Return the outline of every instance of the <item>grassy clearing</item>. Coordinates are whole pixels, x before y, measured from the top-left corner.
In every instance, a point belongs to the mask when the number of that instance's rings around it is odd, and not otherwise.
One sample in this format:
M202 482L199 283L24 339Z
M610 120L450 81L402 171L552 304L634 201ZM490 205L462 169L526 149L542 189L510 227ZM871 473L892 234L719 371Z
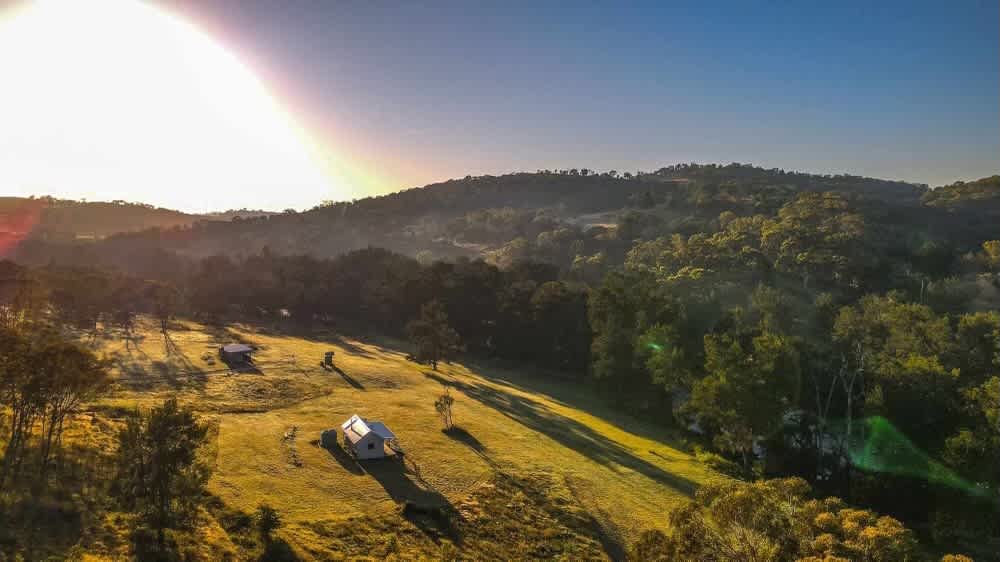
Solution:
M234 558L247 558L256 546L242 536L241 521L262 502L275 507L286 523L279 534L300 559L331 559L363 557L448 558L452 546L482 558L553 558L586 559L604 556L601 546L613 552L645 529L665 525L664 514L704 482L721 477L674 445L670 433L612 412L583 385L556 382L536 374L485 364L443 364L438 372L406 360L394 341L363 342L325 334L302 338L233 325L221 331L185 321L166 343L152 324L144 325L136 341L126 345L120 338L97 338L92 345L117 360L116 392L93 407L99 418L114 418L119 408L153 404L171 395L198 408L217 429L212 450L217 465L209 488L216 498L214 538L204 542ZM334 427L354 413L385 422L396 434L406 452L405 459L357 462L340 450L326 450L318 445L320 431ZM215 355L219 344L235 341L257 344L256 370L230 373ZM446 385L452 389L457 430L445 433L432 403ZM320 366L324 351L335 350L336 371ZM447 529L441 529L441 513L447 514ZM402 512L407 503L419 510Z

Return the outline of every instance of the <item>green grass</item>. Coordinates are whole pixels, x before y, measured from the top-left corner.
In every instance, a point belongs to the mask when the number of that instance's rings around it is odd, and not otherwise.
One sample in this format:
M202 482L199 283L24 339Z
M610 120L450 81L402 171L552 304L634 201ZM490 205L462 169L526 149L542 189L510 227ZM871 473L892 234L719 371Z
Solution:
M220 330L184 321L172 332L169 346L150 322L127 350L120 337L97 338L94 348L116 359L116 392L93 407L104 418L113 418L120 407L147 406L173 395L196 408L215 428L210 454L215 457L215 471L209 489L227 511L250 514L261 502L276 508L286 524L278 534L304 560L361 556L448 557L448 545L489 558L550 556L577 560L601 556L600 541L614 549L635 539L643 529L665 527L665 514L704 482L721 477L676 445L669 431L638 422L611 410L586 385L554 380L542 374L485 363L440 365L438 373L405 359L405 347L391 341L363 342L327 334L304 338L235 326ZM353 413L383 421L397 434L406 459L356 462L343 453L318 447L320 431L337 426ZM217 346L234 340L258 345L257 371L231 373L216 359ZM405 501L451 514L452 528L443 531L400 512ZM455 398L454 417L459 430L445 433L432 403L447 384ZM326 350L335 350L337 372L319 365ZM506 551L491 550L482 546L500 539ZM494 517L495 537L482 536ZM533 551L544 544L556 545L554 552ZM518 510L512 496L534 507ZM284 437L297 427L294 440Z

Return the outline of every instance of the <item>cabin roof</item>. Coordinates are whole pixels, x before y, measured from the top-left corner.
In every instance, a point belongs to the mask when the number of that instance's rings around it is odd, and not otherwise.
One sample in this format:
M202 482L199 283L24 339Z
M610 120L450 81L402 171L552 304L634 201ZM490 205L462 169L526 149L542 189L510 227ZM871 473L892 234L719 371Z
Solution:
M395 435L382 422L376 421L368 421L355 414L341 425L344 432L345 436L352 444L356 444L370 433L373 433L382 439L394 439Z
M224 353L245 353L252 352L253 348L249 345L238 343L232 343L221 346Z

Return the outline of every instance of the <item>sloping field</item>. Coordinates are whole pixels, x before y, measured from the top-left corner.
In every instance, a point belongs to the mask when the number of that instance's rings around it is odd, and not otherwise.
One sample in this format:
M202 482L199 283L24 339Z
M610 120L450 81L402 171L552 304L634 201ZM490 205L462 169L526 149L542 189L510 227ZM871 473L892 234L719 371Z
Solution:
M127 349L121 339L99 339L94 345L117 360L119 390L101 405L106 408L151 404L173 395L194 406L218 427L215 448L216 468L209 488L230 508L248 513L264 501L277 509L287 523L283 532L291 544L317 541L317 528L363 517L396 514L403 502L465 510L470 497L500 474L545 481L556 500L585 511L602 537L618 544L634 540L643 529L665 526L665 513L707 480L719 477L688 454L672 446L670 433L611 412L585 385L487 364L442 364L437 372L410 361L390 342L363 342L329 335L304 338L233 326L220 330L186 322L170 333L169 343L149 325ZM398 436L406 460L355 461L340 449L327 450L318 445L321 430L336 427L352 414L383 421ZM218 345L236 341L257 345L256 369L233 373L217 359ZM454 398L455 431L444 432L433 402L448 386ZM325 351L335 351L335 370L320 365Z

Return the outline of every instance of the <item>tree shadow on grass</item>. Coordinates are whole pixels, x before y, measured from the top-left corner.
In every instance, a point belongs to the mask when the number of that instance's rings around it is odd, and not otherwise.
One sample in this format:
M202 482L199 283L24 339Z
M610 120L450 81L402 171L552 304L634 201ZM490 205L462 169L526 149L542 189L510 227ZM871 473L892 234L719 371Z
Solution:
M207 373L195 365L168 336L167 340L165 360L155 360L138 344L131 346L125 351L113 351L110 356L124 377L121 382L136 390L150 389L160 385L165 385L174 390L184 387L194 387L199 390L205 387Z
M21 472L6 483L0 506L0 559L23 559L27 560L70 559L72 551L82 549L86 551L93 541L99 541L111 548L118 546L118 538L114 533L98 535L97 526L103 519L109 504L107 483L110 461L101 449L79 446L68 446L55 457L44 480L40 478L41 470L36 459L29 459Z
M263 552L259 558L259 562L295 562L301 560L288 543L284 540L278 537L273 537L269 543L265 547Z
M205 323L202 326L202 331L210 337L213 342L222 344L242 341L242 336L236 331L231 328L227 324ZM217 348L217 345L212 346Z
M477 383L445 378L435 373L427 372L426 376L444 385L448 385L470 397L531 429L543 434L559 443L584 455L598 463L610 467L621 466L639 473L688 496L692 496L697 486L694 482L682 476L670 473L655 465L636 456L621 445L583 424L554 412L544 405L534 400L505 392Z
M528 393L542 393L546 395L547 399L559 405L573 407L568 402L559 397L560 391L575 390L579 388L582 379L556 371L548 371L532 366L528 366L507 360L496 360L490 361L473 358L464 362L465 366L497 385ZM511 371L519 371L519 376L515 377L511 376ZM525 369L530 369L530 378L524 373ZM515 378L529 380L515 382Z
M78 542L83 533L83 515L78 506L48 499L36 499L23 495L11 504L0 507L0 520L4 521L0 535L0 555L7 551L13 561L18 553L30 560L45 558L56 553L66 551Z
M177 344L170 335L169 332L163 333L165 349L165 356L169 359L175 361L182 373L190 377L198 376L204 374L204 370L197 366Z
M658 424L638 420L623 410L609 408L606 399L587 386L585 379L568 376L561 372L541 369L511 361L474 359L465 364L493 385L504 387L534 395L544 395L547 400L558 405L582 410L609 423L621 427L628 427L631 433L670 445L678 449L689 449L686 445L681 444L678 432Z
M348 339L339 333L334 333L332 330L294 324L283 326L277 326L273 328L274 335L293 337L314 343L329 344L335 345L341 347L343 351L350 354L368 358L375 357L372 353L359 345Z
M321 363L321 367L325 370L335 372L337 373L352 387L359 390L365 390L364 385L359 381L348 374L341 368L335 364L333 365L328 365L324 363Z
M348 353L367 358L375 357L368 350L349 340L339 335L334 335L328 338L328 341L344 349Z
M484 444L462 427L452 426L451 428L442 430L443 433L450 438L467 446L478 456L491 467L497 468L497 463L490 457Z

